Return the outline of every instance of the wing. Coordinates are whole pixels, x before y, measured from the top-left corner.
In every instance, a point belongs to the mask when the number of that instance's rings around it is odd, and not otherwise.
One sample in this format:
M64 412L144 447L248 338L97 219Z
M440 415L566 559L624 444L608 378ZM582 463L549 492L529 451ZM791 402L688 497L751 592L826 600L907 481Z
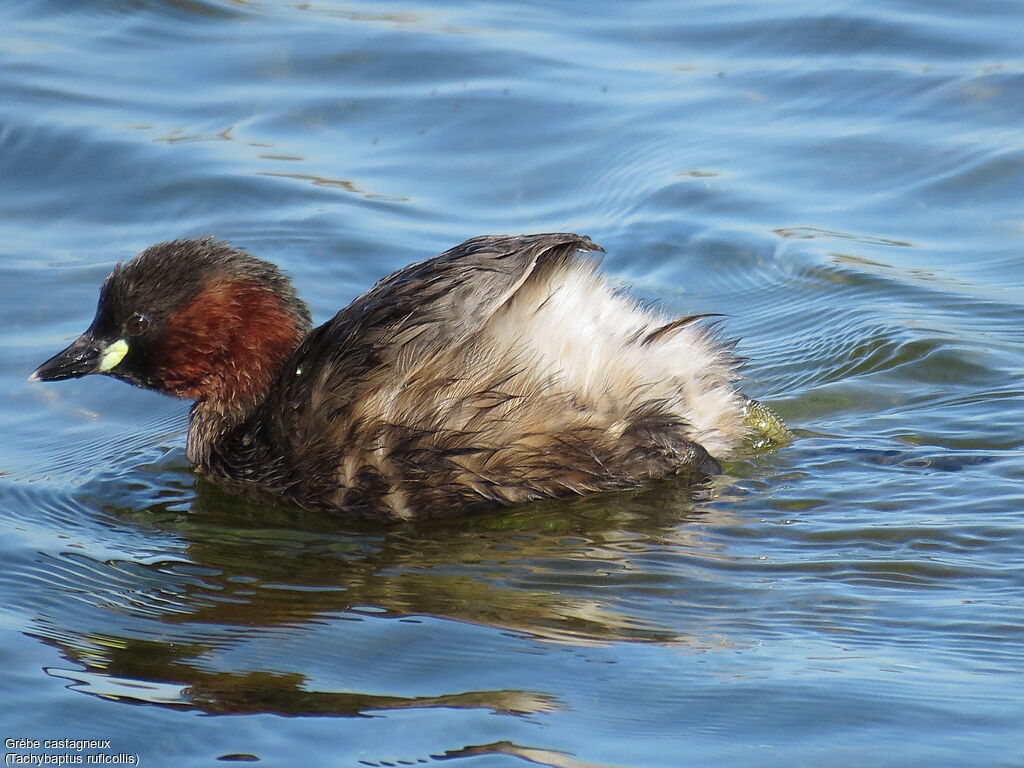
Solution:
M579 258L578 252L602 250L587 238L569 233L517 236L488 236L473 238L433 258L408 266L385 278L311 334L298 352L298 365L329 359L344 368L347 379L386 364L407 371L434 351L452 349L479 331L491 316L510 299L532 275Z

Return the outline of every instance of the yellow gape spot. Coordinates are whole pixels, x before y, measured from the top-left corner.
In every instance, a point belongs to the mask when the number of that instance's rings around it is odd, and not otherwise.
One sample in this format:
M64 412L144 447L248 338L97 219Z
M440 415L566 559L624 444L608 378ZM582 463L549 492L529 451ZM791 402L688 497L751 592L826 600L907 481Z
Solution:
M129 346L125 340L119 339L107 348L101 359L97 370L100 372L107 372L114 368L122 361L129 351Z

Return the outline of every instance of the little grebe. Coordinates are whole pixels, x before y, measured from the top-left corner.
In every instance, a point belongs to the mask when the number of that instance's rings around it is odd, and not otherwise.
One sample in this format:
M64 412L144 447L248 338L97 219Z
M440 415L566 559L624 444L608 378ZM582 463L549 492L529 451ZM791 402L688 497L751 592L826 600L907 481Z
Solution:
M386 277L327 322L312 331L309 311L278 267L213 239L177 240L152 246L129 262L117 266L102 287L95 319L82 336L31 374L32 381L54 381L100 373L173 396L192 399L186 457L202 472L238 488L261 489L305 506L383 520L434 517L567 494L626 487L683 470L706 474L719 470L716 460L752 438L747 399L736 388L736 363L730 351L697 322L706 315L666 319L609 289L584 251L601 250L587 238L571 234L479 237Z

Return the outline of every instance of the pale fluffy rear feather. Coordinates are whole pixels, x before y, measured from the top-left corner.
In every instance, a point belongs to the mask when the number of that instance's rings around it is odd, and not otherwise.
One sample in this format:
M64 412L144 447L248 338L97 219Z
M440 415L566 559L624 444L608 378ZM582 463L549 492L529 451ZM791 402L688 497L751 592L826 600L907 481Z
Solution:
M486 325L484 346L511 352L525 363L524 375L534 379L539 387L558 387L583 400L587 406L613 420L643 400L662 401L692 429L693 439L714 455L728 454L744 439L743 398L732 385L738 378L731 353L698 325L683 324L644 344L648 335L674 321L610 289L590 259L578 259L526 283Z

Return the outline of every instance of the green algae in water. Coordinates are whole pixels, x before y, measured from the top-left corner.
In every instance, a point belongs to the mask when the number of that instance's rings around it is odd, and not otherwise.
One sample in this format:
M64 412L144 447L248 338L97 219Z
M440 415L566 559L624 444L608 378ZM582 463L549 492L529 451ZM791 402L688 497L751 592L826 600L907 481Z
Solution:
M747 448L758 453L766 453L774 451L790 442L791 434L782 419L769 408L761 403L748 398L744 407L744 417L746 426L751 430L751 437Z

